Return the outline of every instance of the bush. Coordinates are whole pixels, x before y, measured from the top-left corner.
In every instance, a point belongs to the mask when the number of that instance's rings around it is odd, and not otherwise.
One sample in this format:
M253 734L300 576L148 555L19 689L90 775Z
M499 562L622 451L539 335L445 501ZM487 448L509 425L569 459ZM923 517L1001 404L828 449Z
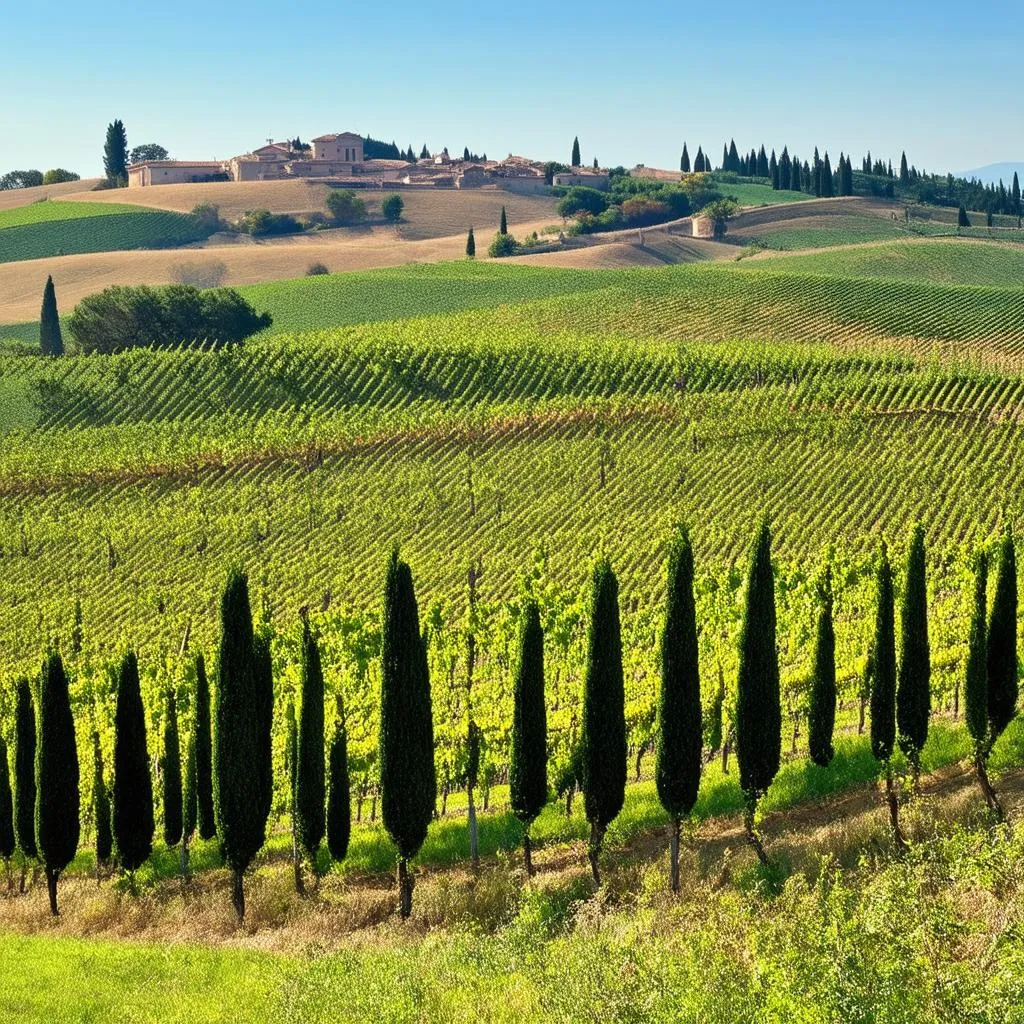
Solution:
M364 201L351 190L331 190L325 200L325 204L332 218L337 224L346 225L356 224L365 219L366 215L366 206Z
M47 171L43 174L42 184L47 185L70 182L75 182L80 180L80 175L62 168L55 168Z
M299 232L303 230L303 226L291 215L272 213L266 209L248 210L235 226L238 231L257 237Z
M497 233L488 248L488 256L495 258L506 257L514 255L518 248L518 244L515 238L511 234L505 233Z
M207 342L219 346L238 342L271 325L270 314L257 314L251 305L233 288L201 291L189 285L172 285L161 288L114 286L86 298L73 311L68 321L68 329L76 347L80 352L105 354L138 347L169 347Z
M730 199L718 199L700 210L697 216L710 219L713 226L713 235L715 239L721 239L726 233L728 220L737 210L737 203Z
M203 202L193 207L191 214L199 222L201 226L212 232L220 230L223 226L219 213L219 207L214 204Z
M623 202L621 208L622 219L627 226L641 227L661 223L672 218L673 212L671 207L665 202L640 197L634 199L630 199Z
M206 261L197 260L193 261L183 261L170 266L170 277L175 284L188 285L201 289L215 288L221 284L227 273L227 267L225 263L219 260L210 260Z
M565 196L561 199L556 208L557 213L564 218L572 217L579 213L584 212L596 215L603 213L608 207L609 201L605 194L595 189L578 186L574 186L568 190Z
M306 276L319 276L328 275L330 272L327 266L321 262L314 262L307 267Z
M404 208L404 201L400 195L396 194L392 194L385 197L381 204L381 211L383 216L390 222L396 223L401 219Z

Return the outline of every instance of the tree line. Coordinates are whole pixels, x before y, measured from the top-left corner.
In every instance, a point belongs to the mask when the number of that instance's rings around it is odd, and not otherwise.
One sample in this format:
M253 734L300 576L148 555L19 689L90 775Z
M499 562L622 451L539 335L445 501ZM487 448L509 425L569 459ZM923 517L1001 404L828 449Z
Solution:
M271 745L275 686L269 627L254 626L247 575L238 567L230 570L220 601L219 638L211 684L202 654L196 655L188 738L183 747L174 691L164 694L161 772L164 843L180 849L181 871L187 876L192 838L217 839L223 863L232 871L232 901L240 922L245 914L244 875L266 842L274 784ZM411 914L414 878L409 864L419 852L436 811L437 785L426 623L421 622L411 568L393 548L384 579L378 753L382 822L396 849L400 915ZM58 914L58 881L79 850L81 808L79 755L64 660L51 645L37 680L17 683L11 757L0 739L0 855L8 864L15 851L43 866L52 914ZM874 632L868 655L871 752L881 767L896 850L905 848L894 756L902 751L916 789L931 713L925 538L920 524L913 531L905 565L899 639L896 630L893 572L885 542L880 543L875 572ZM694 810L705 761L693 550L688 530L680 525L670 540L659 651L661 685L657 710L655 775L658 797L669 818L670 886L678 891L680 830ZM324 681L318 637L303 612L299 707L287 706L285 766L297 891L304 892L307 875L319 883L317 863L324 840L334 862L346 858L352 828L345 709L338 698L328 743ZM607 558L600 558L591 576L587 646L578 735L569 771L582 793L589 830L588 857L595 886L601 883L600 864L607 829L624 806L628 764L618 580ZM750 549L740 637L734 724L746 839L763 864L769 861L758 827L758 806L780 769L782 720L775 587L769 522L762 521ZM993 600L989 603L989 559L983 550L976 558L974 598L964 678L967 722L978 780L989 810L999 818L1003 811L986 767L994 744L1017 714L1017 580L1014 537L1007 527L999 540ZM134 888L134 874L152 854L156 825L154 789L136 653L128 649L116 667L112 786L108 789L98 733L92 733L94 846L97 868L116 866ZM543 630L538 602L527 594L523 604L513 671L513 713L509 778L511 810L524 827L523 854L526 872L532 874L530 827L550 798ZM837 698L831 569L824 570L818 588L809 724L810 758L824 768L832 761ZM478 857L472 795L480 742L470 713L468 785L471 855ZM470 692L475 654L470 633L467 662Z

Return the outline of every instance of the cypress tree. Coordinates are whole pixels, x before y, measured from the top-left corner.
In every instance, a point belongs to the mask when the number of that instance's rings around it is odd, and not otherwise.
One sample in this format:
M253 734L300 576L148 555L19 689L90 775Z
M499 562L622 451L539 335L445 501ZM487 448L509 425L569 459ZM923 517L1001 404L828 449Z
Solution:
M265 842L263 726L265 715L261 699L247 577L242 568L234 567L229 573L221 601L221 636L217 665L217 682L214 703L213 768L215 817L224 860L233 871L233 904L240 923L245 917L243 874Z
M595 567L593 574L591 616L584 687L581 737L582 783L586 814L591 830L588 852L595 885L600 886L598 859L607 827L623 807L627 772L627 750L624 705L624 688L617 580L608 561L602 558Z
M893 833L898 849L902 850L906 845L899 822L899 805L893 781L891 759L896 739L896 687L897 675L895 637L893 580L886 544L882 541L876 578L876 619L873 648L873 683L870 702L871 718L871 743L873 756L885 766L887 796Z
M189 873L189 847L196 830L198 822L197 762L196 751L196 731L194 725L187 742L183 784L182 813L182 842L180 863L182 876L187 878Z
M681 158L680 169L682 173L690 173L691 165L686 143L684 142Z
M705 172L706 170L705 158L701 147L699 146L697 155L694 166L694 172Z
M39 696L35 766L36 805L35 810L35 845L46 874L51 915L58 915L57 886L60 874L74 858L78 846L80 805L79 767L74 723L70 704L68 682L61 657L56 651L50 651L44 660Z
M64 348L54 286L52 276L48 276L44 290L41 310L40 325L40 350L43 355L56 357L64 354ZM80 612L80 605L76 605L78 609Z
M910 178L905 150L902 154L901 159L899 175L899 181L901 185L905 185L909 184Z
M35 859L38 855L35 836L35 816L36 794L35 767L37 738L36 733L36 717L29 682L23 678L17 683L15 719L14 788L13 798L15 834L18 848L26 859Z
M98 876L102 866L110 862L113 850L113 839L111 817L111 805L104 774L104 768L99 733L95 730L92 735L93 747L93 812L96 832L95 841L95 850Z
M740 159L734 139L731 140L727 156L728 169L737 173L741 170Z
M0 736L0 860L4 861L8 876L8 888L11 889L10 876L10 860L14 853L16 846L14 826L13 803L7 745L4 739Z
M298 759L298 732L294 704L289 700L286 709L286 732L284 756L284 764L288 785L288 807L291 823L292 855L294 883L297 894L304 897L305 891L299 842L297 832L297 818L295 800Z
M930 710L930 657L927 616L926 560L923 529L919 523L914 529L907 558L906 579L901 611L902 633L896 704L897 727L900 747L909 760L916 780L920 770L920 755L927 738Z
M703 741L698 652L698 638L693 584L694 578L694 560L688 529L680 527L669 549L666 610L661 642L661 688L659 701L656 782L660 802L672 820L670 844L670 884L673 892L679 892L679 874L678 861L681 820L689 815L697 799L700 778Z
M544 636L537 602L531 598L525 605L519 641L519 654L514 685L514 701L509 776L510 802L513 812L524 827L524 861L528 876L533 874L531 854L530 827L547 802L547 730L544 669Z
M347 757L347 736L342 701L340 695L337 700L337 714L329 754L329 784L327 804L326 835L328 848L333 861L342 861L347 854L351 831L351 812L350 781Z
M736 713L736 751L740 775L740 785L745 797L745 826L748 839L763 864L768 862L760 838L754 829L757 803L767 790L778 771L781 751L781 715L779 671L776 644L776 615L770 529L766 518L762 523L752 548L744 617L740 639Z
M260 787L260 801L257 808L264 830L273 802L272 718L274 697L273 688L273 668L270 629L265 625L254 632L253 648L256 709L258 714L258 763Z
M142 865L152 852L154 825L153 795L146 740L145 714L141 697L137 660L134 652L128 651L123 657L118 674L114 730L114 774L112 826L119 866L130 875Z
M770 177L770 168L768 159L763 143L759 150L757 158L757 176L764 178Z
M325 782L324 687L321 660L318 644L309 627L308 620L304 618L301 655L301 704L297 736L295 784L295 802L296 836L316 873L316 855L325 833Z
M989 723L989 750L1015 716L1018 697L1017 665L1017 581L1014 538L1008 526L1000 543L999 566L987 640L987 668L988 682L987 707Z
M499 233L503 235L507 234L508 232L507 218L505 206L502 206L500 220Z
M965 206L961 204L958 210L958 228L966 228L972 226L966 210Z
M193 728L196 760L195 782L198 814L198 833L202 839L208 840L216 836L216 824L214 808L212 761L211 706L209 685L203 654L198 653L195 663L195 719Z
M468 258L474 258L476 250L474 233L471 225L467 236L465 253Z
M168 847L174 847L183 837L183 802L181 757L177 710L174 692L170 690L166 697L163 743L163 783L164 841Z
M413 881L408 871L408 861L417 854L425 838L436 800L436 783L430 686L426 649L420 634L418 610L411 571L407 563L400 561L397 546L390 555L386 575L383 618L379 753L381 806L384 825L398 849L398 872L401 916L406 919L411 913Z
M730 169L729 164L729 153L727 144L723 144L723 154L721 166L721 170L725 171Z
M119 118L107 126L104 150L104 170L107 181L111 184L119 187L127 184L127 172L128 152L126 131L123 123Z
M966 725L974 743L975 765L979 783L989 808L1001 818L1002 810L987 773L987 761L990 748L990 728L988 716L987 614L987 598L988 562L986 553L982 551L977 554L975 570L974 604L971 622L965 680Z
M828 152L826 151L824 158L821 175L821 193L823 197L830 198L834 196L834 185L832 169Z
M835 639L833 621L833 598L831 582L831 569L829 566L821 588L810 702L809 727L809 750L812 761L822 767L827 767L834 756L833 737L837 698L835 656Z
M1021 214L1021 191L1019 181L1018 174L1015 170L1013 177L1011 192L1011 213L1019 217Z
M578 137L575 137L572 147L571 158L571 166L575 168L581 165L580 147Z

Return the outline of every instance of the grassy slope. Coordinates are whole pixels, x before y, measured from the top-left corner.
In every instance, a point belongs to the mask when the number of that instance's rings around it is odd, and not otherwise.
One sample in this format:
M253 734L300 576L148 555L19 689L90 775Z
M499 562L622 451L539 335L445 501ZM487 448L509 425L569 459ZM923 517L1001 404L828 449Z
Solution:
M43 201L0 211L0 230L14 227L53 221L67 221L126 213L151 214L158 211L122 203L104 203L69 201Z

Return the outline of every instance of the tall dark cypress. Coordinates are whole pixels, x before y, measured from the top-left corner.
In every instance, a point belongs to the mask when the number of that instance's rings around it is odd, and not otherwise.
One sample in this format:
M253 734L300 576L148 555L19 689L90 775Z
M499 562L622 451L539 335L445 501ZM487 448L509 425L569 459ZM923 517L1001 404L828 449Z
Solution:
M468 258L475 258L476 249L474 233L472 226L470 226L467 236L465 253Z
M581 166L581 155L578 137L575 137L573 142L571 156L571 166L575 168Z
M347 755L347 736L342 702L339 695L337 702L337 714L329 752L329 784L327 804L326 836L328 848L333 861L341 861L346 857L351 833L351 791Z
M893 780L891 760L896 740L896 687L897 677L893 580L886 544L882 541L876 578L876 619L873 649L873 681L870 704L871 716L871 742L873 757L884 764L886 776L886 789L892 827L897 846L901 851L906 844L899 822L899 806Z
M144 863L152 851L154 828L153 794L146 739L145 714L141 697L137 659L133 651L127 651L119 667L114 725L114 772L112 824L118 862L121 868L131 874Z
M544 669L544 636L537 602L531 598L525 605L519 640L519 654L514 684L512 733L509 775L510 801L513 812L524 827L524 861L528 876L533 874L531 851L530 827L547 802L547 729Z
M104 767L99 733L95 730L92 735L93 747L93 812L95 828L95 851L98 873L101 866L110 863L113 850L113 838L111 816L111 804L104 773Z
M831 581L831 567L828 567L821 589L810 700L809 727L809 751L812 761L822 767L827 767L834 757L833 738L837 696L835 657L835 638L833 620L833 597Z
M107 180L112 186L119 187L127 185L128 146L124 123L119 119L115 119L107 128L104 149L104 169Z
M24 857L30 859L38 857L35 835L35 814L36 796L35 765L37 740L36 733L36 716L29 681L23 678L17 683L15 715L14 788L13 794L15 834L18 847Z
M0 859L8 864L15 851L16 846L14 826L13 801L7 745L4 739L0 736Z
M46 875L51 915L58 915L57 884L61 873L72 861L77 851L80 831L80 798L79 767L74 723L70 703L68 681L60 654L51 650L44 660L39 696L35 766L36 803L35 810L35 845Z
M508 234L508 227L506 210L504 206L502 206L500 220L499 233L503 235Z
M308 619L304 619L301 652L301 677L300 681L301 701L297 737L295 784L295 817L296 837L315 871L316 857L325 832L325 815L324 688L321 660L318 644L309 627Z
M54 287L52 276L48 276L44 290L41 310L40 325L40 350L43 355L50 356L61 356L64 352L64 348Z
M927 616L926 560L923 528L919 523L914 529L907 558L906 577L901 611L902 633L896 704L897 729L900 747L910 762L916 779L920 769L920 755L927 739L930 711L930 653Z
M595 885L600 885L599 857L607 827L621 810L624 803L627 768L627 753L621 635L617 579L608 561L601 558L593 572L591 615L584 686L581 736L582 782L586 815L591 827L588 851Z
M196 741L194 726L187 741L183 783L181 874L187 878L189 867L189 846L198 826L198 807Z
M202 839L208 840L216 836L216 825L214 809L212 766L212 726L210 692L204 657L200 652L195 660L195 708L194 731L196 754L196 776L195 780L198 816L198 833Z
M686 143L684 142L681 158L680 169L682 173L690 173L691 165Z
M395 547L391 553L386 572L383 618L379 754L381 806L384 825L398 849L398 870L401 916L406 919L411 913L413 884L407 864L418 852L426 836L436 801L436 782L429 672L426 649L420 634L418 610L411 571Z
M255 701L258 714L258 770L260 785L260 801L257 809L264 827L272 807L273 797L272 721L274 698L273 667L270 627L265 625L254 632L254 661Z
M694 558L688 530L682 526L674 537L669 551L666 610L661 642L661 686L659 702L656 783L660 802L672 820L670 844L670 884L673 892L679 891L679 874L678 863L681 820L689 815L696 803L700 779L703 741L698 652L698 639L694 593Z
M213 767L215 816L223 857L233 874L233 904L240 923L245 914L243 874L265 842L263 725L265 715L261 700L247 576L240 567L230 570L221 602L220 620L221 632L214 703Z
M1017 580L1014 537L1008 526L1000 543L998 574L988 630L987 664L988 686L989 750L1015 716L1018 697L1017 664Z
M740 785L745 797L745 825L748 839L763 864L768 861L755 827L756 806L778 772L781 752L781 719L780 682L776 640L776 614L770 528L766 518L760 527L752 549L747 587L745 612L740 639L736 713L736 752L740 775Z
M166 696L163 741L163 784L164 840L168 847L174 847L183 837L183 801L181 756L176 699L172 689Z

